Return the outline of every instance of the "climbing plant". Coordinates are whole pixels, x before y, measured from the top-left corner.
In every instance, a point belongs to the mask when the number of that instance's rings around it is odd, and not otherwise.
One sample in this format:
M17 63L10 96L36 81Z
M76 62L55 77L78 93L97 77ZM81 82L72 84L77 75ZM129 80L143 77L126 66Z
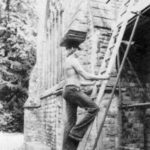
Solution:
M38 19L36 13L36 0L2 0L0 3L0 61L0 99L2 106L0 109L0 114L6 113L10 115L8 120L4 118L5 122L3 125L3 120L0 120L0 130L11 131L23 131L23 107L24 103L28 97L28 85L31 71L36 61L36 43L35 45L36 40L37 32L36 33Z

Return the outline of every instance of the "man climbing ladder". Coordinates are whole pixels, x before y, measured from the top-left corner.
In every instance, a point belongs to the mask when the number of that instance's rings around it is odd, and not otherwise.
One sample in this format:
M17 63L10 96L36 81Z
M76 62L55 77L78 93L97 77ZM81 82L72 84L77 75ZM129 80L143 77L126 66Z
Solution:
M64 66L65 84L63 92L63 96L66 101L66 107L67 119L65 125L63 141L63 150L73 150L77 149L79 143L82 139L89 126L93 121L94 120L96 115L99 110L99 108L91 98L89 97L80 90L80 87L82 83L80 81L80 76L84 77L87 80L103 80L108 79L108 76L104 74L105 75L100 75L98 76L88 73L84 71L79 63L76 58L77 57L78 49L78 44L75 42L70 42L67 48L68 54L67 53L67 58ZM83 119L77 124L76 125L77 117L77 107L78 107L84 108L87 112L87 113Z

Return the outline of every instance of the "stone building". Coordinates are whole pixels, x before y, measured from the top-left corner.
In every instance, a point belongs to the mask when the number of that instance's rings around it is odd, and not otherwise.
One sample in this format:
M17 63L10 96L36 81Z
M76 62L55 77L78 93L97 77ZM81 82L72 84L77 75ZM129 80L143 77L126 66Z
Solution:
M109 1L103 0L73 0L69 1L65 0L41 0L40 6L41 10L39 28L39 34L37 56L37 62L31 76L29 92L29 97L25 105L24 127L25 139L25 146L27 150L34 149L39 150L44 149L59 150L61 149L63 128L63 119L65 119L65 105L60 93L57 95L50 95L51 91L56 88L63 79L63 63L65 59L65 45L70 40L75 40L81 43L80 46L82 50L79 59L80 62L86 71L98 74L113 28L118 16L119 9L122 2L122 0L113 0ZM125 63L122 75L114 96L112 104L106 119L102 134L99 140L98 149L101 150L130 149L139 150L148 150L150 146L149 141L150 136L149 133L149 111L144 102L149 102L149 68L148 64L149 60L149 24L150 24L149 17L150 13L149 9L150 1L142 1L135 0L134 6L138 11L142 11L143 18L141 17L136 34L134 38L135 44L130 52L128 57L130 61ZM115 82L117 71L117 65L114 66L110 81L107 87L100 107L102 111L106 106L111 94L111 90ZM89 150L92 148L96 135L98 129L99 121L97 120L93 127L91 135L88 139L85 137L79 147L80 150L84 149ZM132 30L135 19L135 14L131 17L124 36L124 40L128 40ZM122 45L120 49L120 58L121 60L126 45ZM82 116L84 111L79 110L79 115Z

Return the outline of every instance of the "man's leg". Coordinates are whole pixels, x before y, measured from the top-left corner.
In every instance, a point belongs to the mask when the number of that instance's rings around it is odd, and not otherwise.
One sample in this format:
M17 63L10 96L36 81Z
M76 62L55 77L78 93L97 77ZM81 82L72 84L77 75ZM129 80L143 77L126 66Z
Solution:
M75 141L68 136L70 132L70 131L75 124L77 119L76 112L77 114L77 106L68 101L66 101L66 115L67 113L66 118L67 116L64 129L63 144L63 150L76 150L77 146L78 146L78 142L76 141Z
M76 99L74 100L79 107L84 108L87 110L87 113L84 118L80 121L79 122L79 123L72 128L69 135L70 137L79 141L82 140L83 137L89 126L94 120L99 110L99 108L96 104L96 103L91 100L87 95L80 91L77 91L73 94L77 95L75 97Z

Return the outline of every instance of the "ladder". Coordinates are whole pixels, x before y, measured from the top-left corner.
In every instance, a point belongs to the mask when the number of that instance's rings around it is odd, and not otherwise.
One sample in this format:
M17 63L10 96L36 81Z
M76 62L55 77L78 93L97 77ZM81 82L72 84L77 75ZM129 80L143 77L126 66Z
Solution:
M114 31L111 37L106 53L101 67L100 66L101 73L106 72L104 73L110 74L115 63L118 52L119 54L119 49L123 38L126 27L128 23L129 18L132 12L132 8L134 1L135 0L128 0L124 3L123 4L124 8L120 15ZM93 146L92 150L95 150L97 147L97 145L105 120L111 104L116 87L124 64L129 50L131 46L132 39L133 39L136 28L140 18L140 15L138 15L135 22L127 47L121 64L117 75L116 82L112 90L112 93L105 110L104 115L103 115L101 120L100 125L96 139ZM103 81L101 86L100 89L100 93L99 91L96 101L99 105L103 97L104 92L108 82L108 80L104 81Z
M120 46L122 42L123 37L131 14L132 14L132 7L134 3L134 0L125 0L125 2L123 2L122 8L117 22L111 37L108 47L106 51L105 56L102 62L102 64L100 68L100 72L101 74L105 73L110 75L111 72L116 60L117 54L118 56ZM100 111L101 116L100 119L100 125L98 131L97 136L94 142L94 144L92 150L95 150L97 147L98 141L100 137L105 120L111 104L116 87L120 77L121 72L127 56L129 50L131 46L131 43L135 33L138 22L140 18L140 15L137 15L136 20L133 27L131 35L129 41L127 45L126 51L124 55L123 59L120 66L119 70L117 74L116 83L113 88L111 96L105 109L104 112ZM96 100L96 102L99 106L101 102L105 91L106 85L107 87L108 80L105 80L101 82L101 86L98 94ZM91 131L92 130L88 131L91 132Z
M120 14L114 30L109 43L108 47L106 51L105 56L102 62L102 64L100 68L100 73L103 74L103 73L110 74L115 63L117 54L118 54L119 50L124 34L126 27L128 23L129 18L132 12L131 12L134 1L135 0L125 0L125 1L122 6L121 9L122 10ZM100 92L98 94L97 99L96 101L98 105L101 101L103 97L104 92L108 82L108 80L104 80L106 81L103 81L100 88Z

